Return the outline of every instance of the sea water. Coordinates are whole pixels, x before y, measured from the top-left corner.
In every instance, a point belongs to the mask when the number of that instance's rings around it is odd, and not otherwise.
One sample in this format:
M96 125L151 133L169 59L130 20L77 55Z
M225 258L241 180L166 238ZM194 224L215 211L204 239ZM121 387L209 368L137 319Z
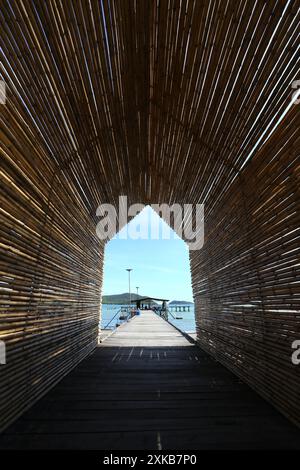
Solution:
M196 330L195 320L194 305L192 305L188 307L190 307L190 311L180 312L175 312L173 308L171 311L171 314L168 315L168 319L170 323L174 324L177 328L187 333L194 333ZM181 304L180 307L181 307L185 305Z
M183 331L189 333L194 333L196 329L195 326L194 306L190 305L190 311L182 312L175 312L173 308L168 318L170 323L174 324L178 328ZM102 315L101 328L104 329L107 325L107 328L114 329L117 323L120 324L124 321L119 319L121 313L121 309L122 305L116 305L102 304ZM180 307L184 306L182 303Z

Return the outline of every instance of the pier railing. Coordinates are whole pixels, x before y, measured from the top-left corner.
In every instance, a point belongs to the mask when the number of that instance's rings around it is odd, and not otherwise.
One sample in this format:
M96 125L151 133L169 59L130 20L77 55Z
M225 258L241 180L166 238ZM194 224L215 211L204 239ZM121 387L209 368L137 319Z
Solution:
M119 319L123 322L127 322L131 317L131 312L129 306L127 310L122 307L115 312L115 314L102 329L103 330L111 329L112 328L108 328L112 323L117 316L119 315ZM159 316L167 321L169 321L169 317L172 317L174 320L181 319L181 317L179 318L175 315L172 312L169 308L167 308L163 310L159 309L150 309Z
M163 318L167 321L169 320L169 315L174 319L176 320L177 319L170 310L171 309L166 308L165 310L153 310L157 315Z
M104 330L109 329L108 327L119 314L119 319L125 322L131 317L131 313L129 309L124 311L124 307L119 308L116 313L103 328L100 329ZM124 313L124 315L121 314Z

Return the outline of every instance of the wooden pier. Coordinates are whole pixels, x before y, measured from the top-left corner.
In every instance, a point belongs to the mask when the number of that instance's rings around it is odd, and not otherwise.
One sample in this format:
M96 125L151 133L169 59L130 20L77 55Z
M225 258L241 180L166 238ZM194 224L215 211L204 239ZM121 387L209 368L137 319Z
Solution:
M175 328L151 311L144 311L141 315L135 317L110 336L87 358L68 375L38 403L0 436L0 448L21 449L104 449L108 450L141 449L153 450L176 449L223 449L300 448L300 431L240 380L191 342Z
M168 307L170 311L181 312L190 312L190 306L188 305L177 305L173 306L173 305Z

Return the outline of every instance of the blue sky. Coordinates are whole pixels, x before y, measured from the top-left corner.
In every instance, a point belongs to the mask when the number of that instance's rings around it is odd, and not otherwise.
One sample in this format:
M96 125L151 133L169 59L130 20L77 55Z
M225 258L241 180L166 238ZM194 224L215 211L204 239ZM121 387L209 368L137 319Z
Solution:
M105 251L104 274L103 294L114 294L128 292L128 274L124 269L132 267L131 278L132 292L136 292L136 286L139 286L139 294L162 298L192 301L192 293L188 246L175 233L148 205L143 211L139 214L110 241L106 245ZM121 239L130 230L142 232L147 239ZM159 234L158 239L151 239L149 235L151 231Z

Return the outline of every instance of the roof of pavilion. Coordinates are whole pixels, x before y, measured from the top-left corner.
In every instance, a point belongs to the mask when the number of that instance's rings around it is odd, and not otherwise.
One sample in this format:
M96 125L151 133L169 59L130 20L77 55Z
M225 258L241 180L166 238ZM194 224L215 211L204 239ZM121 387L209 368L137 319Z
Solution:
M164 299L151 297L145 297L143 298L139 298L134 300L134 302L140 302L149 301L153 301L168 302L168 299Z

